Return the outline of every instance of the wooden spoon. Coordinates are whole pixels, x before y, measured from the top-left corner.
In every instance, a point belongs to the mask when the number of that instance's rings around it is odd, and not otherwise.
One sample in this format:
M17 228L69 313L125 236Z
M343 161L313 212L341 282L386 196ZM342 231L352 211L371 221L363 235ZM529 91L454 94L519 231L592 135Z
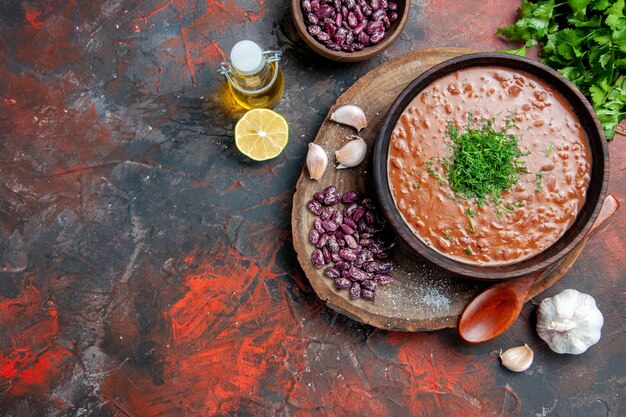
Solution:
M493 339L509 328L517 319L531 289L545 271L541 271L531 275L491 286L474 298L465 308L459 320L458 328L460 336L465 340L471 343L478 343ZM587 235L589 235L604 223L618 208L621 203L612 195L608 195L604 201L598 217Z

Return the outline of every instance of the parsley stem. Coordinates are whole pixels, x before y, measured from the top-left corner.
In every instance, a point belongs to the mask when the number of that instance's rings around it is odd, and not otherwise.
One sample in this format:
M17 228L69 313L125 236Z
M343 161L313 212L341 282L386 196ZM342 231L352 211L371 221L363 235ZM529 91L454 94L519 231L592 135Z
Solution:
M550 156L553 150L553 142L550 142L548 152L547 150L545 157L546 155L546 158Z

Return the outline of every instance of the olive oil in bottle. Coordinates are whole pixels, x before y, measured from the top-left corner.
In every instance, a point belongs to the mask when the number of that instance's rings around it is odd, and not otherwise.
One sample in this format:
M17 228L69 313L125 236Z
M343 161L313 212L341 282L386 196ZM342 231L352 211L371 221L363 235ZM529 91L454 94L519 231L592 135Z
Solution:
M216 71L225 76L228 81L230 90L237 103L246 109L259 108L272 108L279 102L284 90L284 80L282 71L279 65L282 53L278 51L265 51L255 42L248 40L243 40L233 46L230 56L230 61L222 62Z

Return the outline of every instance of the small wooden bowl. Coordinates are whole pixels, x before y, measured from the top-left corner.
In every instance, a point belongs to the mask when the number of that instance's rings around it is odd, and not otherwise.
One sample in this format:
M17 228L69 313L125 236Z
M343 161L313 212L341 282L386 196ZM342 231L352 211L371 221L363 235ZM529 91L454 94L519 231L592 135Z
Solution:
M398 15L398 19L392 23L383 40L379 44L366 47L360 51L351 52L335 51L329 49L308 33L307 27L301 5L301 0L292 0L291 5L292 16L299 34L309 46L313 50L320 55L328 59L340 62L358 62L367 60L381 53L393 43L401 33L408 20L410 8L410 0L395 0L399 8L395 11Z
M575 86L559 73L544 65L526 58L500 53L476 53L453 58L433 67L423 73L407 86L391 106L385 119L375 146L373 157L373 172L376 190L381 206L393 228L414 254L457 275L480 280L503 280L522 276L546 269L562 258L578 245L590 229L599 213L606 194L609 174L609 162L607 145L601 125L589 102ZM474 67L489 67L491 66L504 67L522 71L535 75L550 85L564 97L571 105L587 135L590 144L592 164L591 178L584 205L578 214L574 223L556 242L539 254L512 264L493 266L472 265L455 260L437 251L420 240L409 227L396 207L390 190L387 171L388 156L391 134L402 112L419 93L434 81L458 70Z

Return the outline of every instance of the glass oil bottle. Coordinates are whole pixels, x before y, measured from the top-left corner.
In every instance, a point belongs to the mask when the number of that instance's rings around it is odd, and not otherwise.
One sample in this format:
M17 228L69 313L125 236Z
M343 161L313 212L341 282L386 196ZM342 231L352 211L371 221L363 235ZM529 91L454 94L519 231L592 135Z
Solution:
M250 40L243 40L234 45L231 51L230 60L221 63L217 70L221 74L225 76L228 81L230 90L237 103L246 109L259 108L272 108L279 102L284 90L284 80L282 71L279 65L282 53L281 51L264 51L260 45Z

